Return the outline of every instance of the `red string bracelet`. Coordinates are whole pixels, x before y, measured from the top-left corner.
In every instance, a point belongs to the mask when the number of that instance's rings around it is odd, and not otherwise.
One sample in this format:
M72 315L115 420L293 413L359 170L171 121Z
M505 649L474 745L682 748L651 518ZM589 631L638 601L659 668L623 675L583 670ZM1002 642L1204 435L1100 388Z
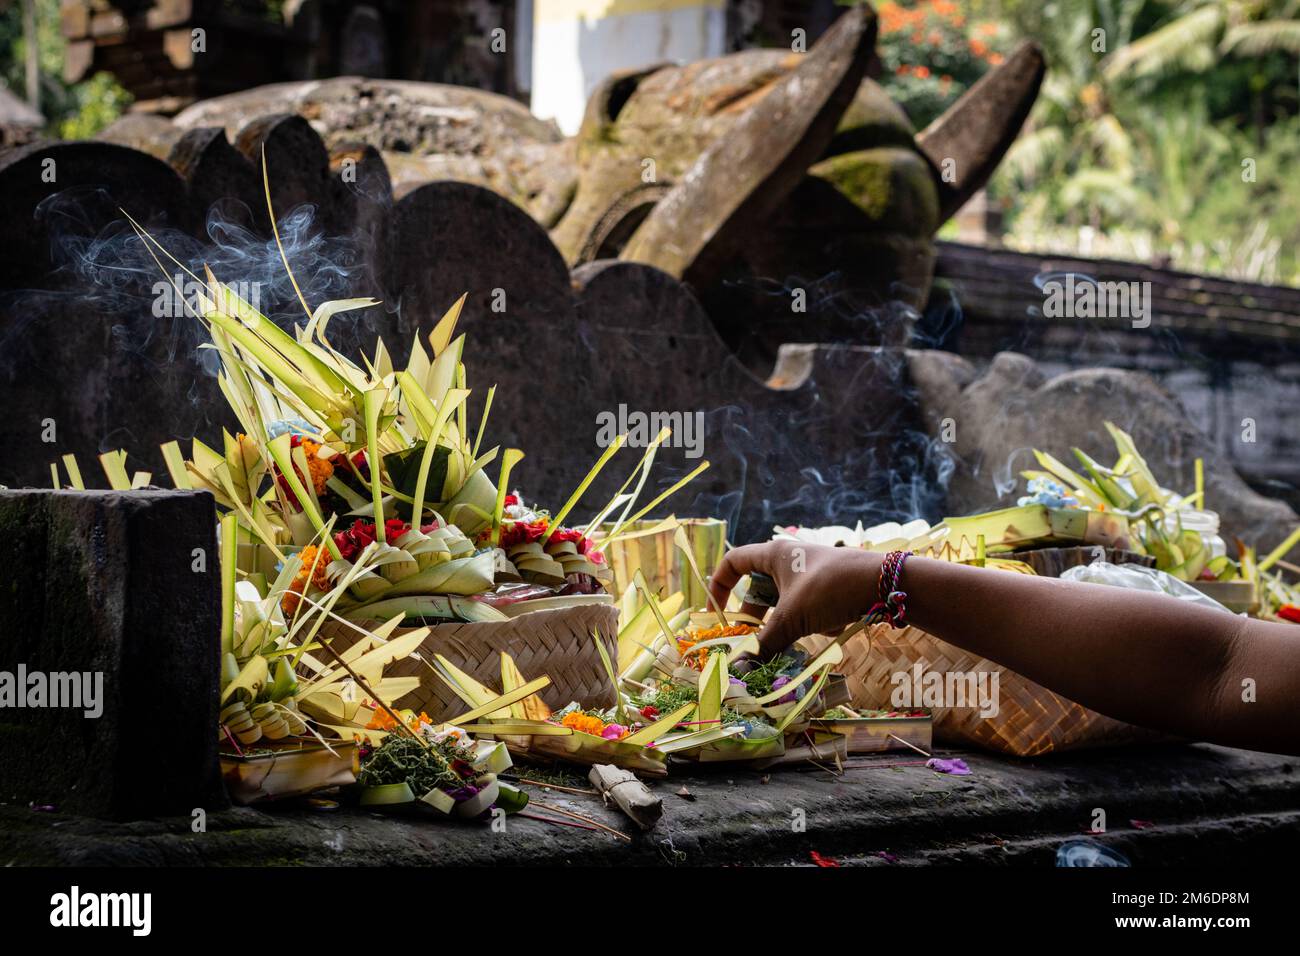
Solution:
M906 612L905 603L907 596L899 587L903 565L912 552L908 551L893 551L886 555L882 562L877 587L878 600L869 611L865 619L869 625L888 621L894 629L906 626L904 622Z

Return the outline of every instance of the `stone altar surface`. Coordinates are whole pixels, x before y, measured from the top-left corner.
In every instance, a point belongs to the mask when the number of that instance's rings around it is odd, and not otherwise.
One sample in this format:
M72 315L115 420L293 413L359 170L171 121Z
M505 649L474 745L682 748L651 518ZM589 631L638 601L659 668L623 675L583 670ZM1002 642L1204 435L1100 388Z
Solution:
M244 808L208 814L206 833L192 833L190 817L114 824L10 805L0 806L0 865L318 865L488 866L493 865L812 865L814 852L847 865L908 865L954 863L1051 867L1061 842L1088 834L1098 807L1106 812L1107 832L1093 838L1125 854L1136 867L1282 862L1300 847L1300 782L1295 759L1202 745L1076 753L1028 762L967 752L970 776L947 776L925 769L923 757L908 752L856 758L840 778L816 769L678 771L651 785L664 799L664 816L649 834L636 834L627 820L592 797L528 789L538 800L579 811L632 834L630 844L599 833L511 817L503 834L486 826L399 818L351 810L321 811L286 807L269 810ZM801 833L793 824L799 810L807 826ZM677 795L684 785L695 800Z

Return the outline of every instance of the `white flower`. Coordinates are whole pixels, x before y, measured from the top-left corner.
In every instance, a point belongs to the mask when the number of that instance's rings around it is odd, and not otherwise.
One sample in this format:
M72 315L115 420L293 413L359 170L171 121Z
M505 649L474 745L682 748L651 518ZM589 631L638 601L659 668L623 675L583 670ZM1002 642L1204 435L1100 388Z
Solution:
M820 545L856 547L874 551L887 551L905 548L912 541L930 531L930 525L923 518L904 523L888 522L863 529L860 520L853 529L845 526L828 526L813 528L798 526L775 526L773 539L797 540Z

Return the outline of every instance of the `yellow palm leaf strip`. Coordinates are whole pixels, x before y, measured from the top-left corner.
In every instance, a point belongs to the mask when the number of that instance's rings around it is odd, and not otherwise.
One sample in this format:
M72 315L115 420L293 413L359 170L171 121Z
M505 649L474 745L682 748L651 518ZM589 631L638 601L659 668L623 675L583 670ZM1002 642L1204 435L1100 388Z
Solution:
M177 442L173 440L162 445L161 451L171 479L176 488L186 490L192 489L192 484L186 469L183 456Z
M273 234L282 263L310 323L313 313L302 292L290 267L278 230L269 184L269 178L267 166L265 144L263 144L261 155L261 162L264 191Z
M387 544L382 501L383 497L381 474L382 461L379 454L379 420L387 393L384 389L366 391L364 398L364 407L367 449L374 514L376 540L381 544Z
M621 739L621 743L640 745L648 745L654 743L656 739L669 731L685 719L690 712L696 708L695 703L688 703L628 736Z
M697 581L707 598L708 604L715 614L720 624L723 628L729 627L729 623L723 611L712 597L707 581L700 570L693 552L693 547L684 527L680 525L676 528L674 535L674 543L686 557L687 562Z
M674 631L664 616L657 598L650 590L647 582L642 571L638 568L634 574L634 584L642 594L653 614L666 640L671 644L675 637Z
M525 457L524 453L519 449L509 448L503 453L498 483L497 496L492 516L491 531L491 543L495 548L499 543L502 520L505 504L505 499L508 493L510 475L515 465Z
M311 524L318 534L323 534L323 542L335 560L341 560L342 556L332 536L326 532L326 523L312 502L312 496L308 494L292 462L291 436L286 432L267 443L266 448L286 481L290 487ZM372 468L372 475L376 469Z
M635 514L622 524L626 526L634 524L669 497L688 484L711 466L707 460L655 498ZM602 551L606 548L616 539L612 534L600 542L596 549Z
M509 706L516 701L521 700L551 684L551 679L544 675L533 680L509 693L503 694L480 706L455 717L448 722L459 726L461 722L469 722L500 710L508 710Z
M86 490L78 464L74 455L70 454L65 454L62 459L69 478L69 482L74 489L79 490Z
M130 489L130 480L125 467L126 452L120 450L102 453L98 456L103 470L112 490L122 491Z
M347 672L367 696L393 720L396 726L401 728L407 734L415 739L425 750L431 750L430 745L422 733L412 730L405 722L368 684L330 645L328 641L322 641L319 646L341 667Z
M228 513L220 519L220 551L219 556L222 599L221 642L222 654L229 653L233 650L234 632L236 572L238 539L238 517L233 513Z
M1266 571L1284 557L1300 540L1300 527L1297 527L1291 534L1258 563L1257 571Z
M583 530L583 535L589 537L592 533L618 505L620 499L634 478L640 477L636 487L627 501L623 512L624 516L630 511L645 484L655 455L660 445L672 434L671 429L664 427L658 434L655 439L650 442L637 465L632 469L627 478L604 508L600 510ZM620 526L616 524L614 531Z
M488 417L493 401L496 389L495 384L488 389L486 394L485 403L480 423L470 455L470 460L474 461L477 459L482 440L485 433Z
M448 310L429 334L428 339L435 359L446 348L453 338L456 326L468 294L464 293Z
M564 506L552 519L540 540L543 547L557 528L562 526L564 520L609 460L623 445L626 441L626 434L618 435L589 471L587 475L573 492Z

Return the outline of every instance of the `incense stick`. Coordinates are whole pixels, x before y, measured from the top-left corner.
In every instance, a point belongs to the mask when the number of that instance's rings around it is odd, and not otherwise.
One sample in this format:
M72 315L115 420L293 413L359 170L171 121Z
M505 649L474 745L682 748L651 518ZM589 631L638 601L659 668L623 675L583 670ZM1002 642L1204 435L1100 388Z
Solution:
M631 838L626 834L586 816L560 807L533 800L530 805L542 808L580 821L610 834L627 842L631 842Z
M890 732L888 736L897 741L928 758L932 756L931 754Z
M597 791L589 789L582 789L567 787L521 777L513 777L515 781L521 784L531 785L545 788L576 795L593 796L599 796Z
M516 815L520 817L537 820L551 824L570 827L592 831L598 831L596 827L566 820L561 820L548 817L542 815L529 813L525 811L519 811Z

